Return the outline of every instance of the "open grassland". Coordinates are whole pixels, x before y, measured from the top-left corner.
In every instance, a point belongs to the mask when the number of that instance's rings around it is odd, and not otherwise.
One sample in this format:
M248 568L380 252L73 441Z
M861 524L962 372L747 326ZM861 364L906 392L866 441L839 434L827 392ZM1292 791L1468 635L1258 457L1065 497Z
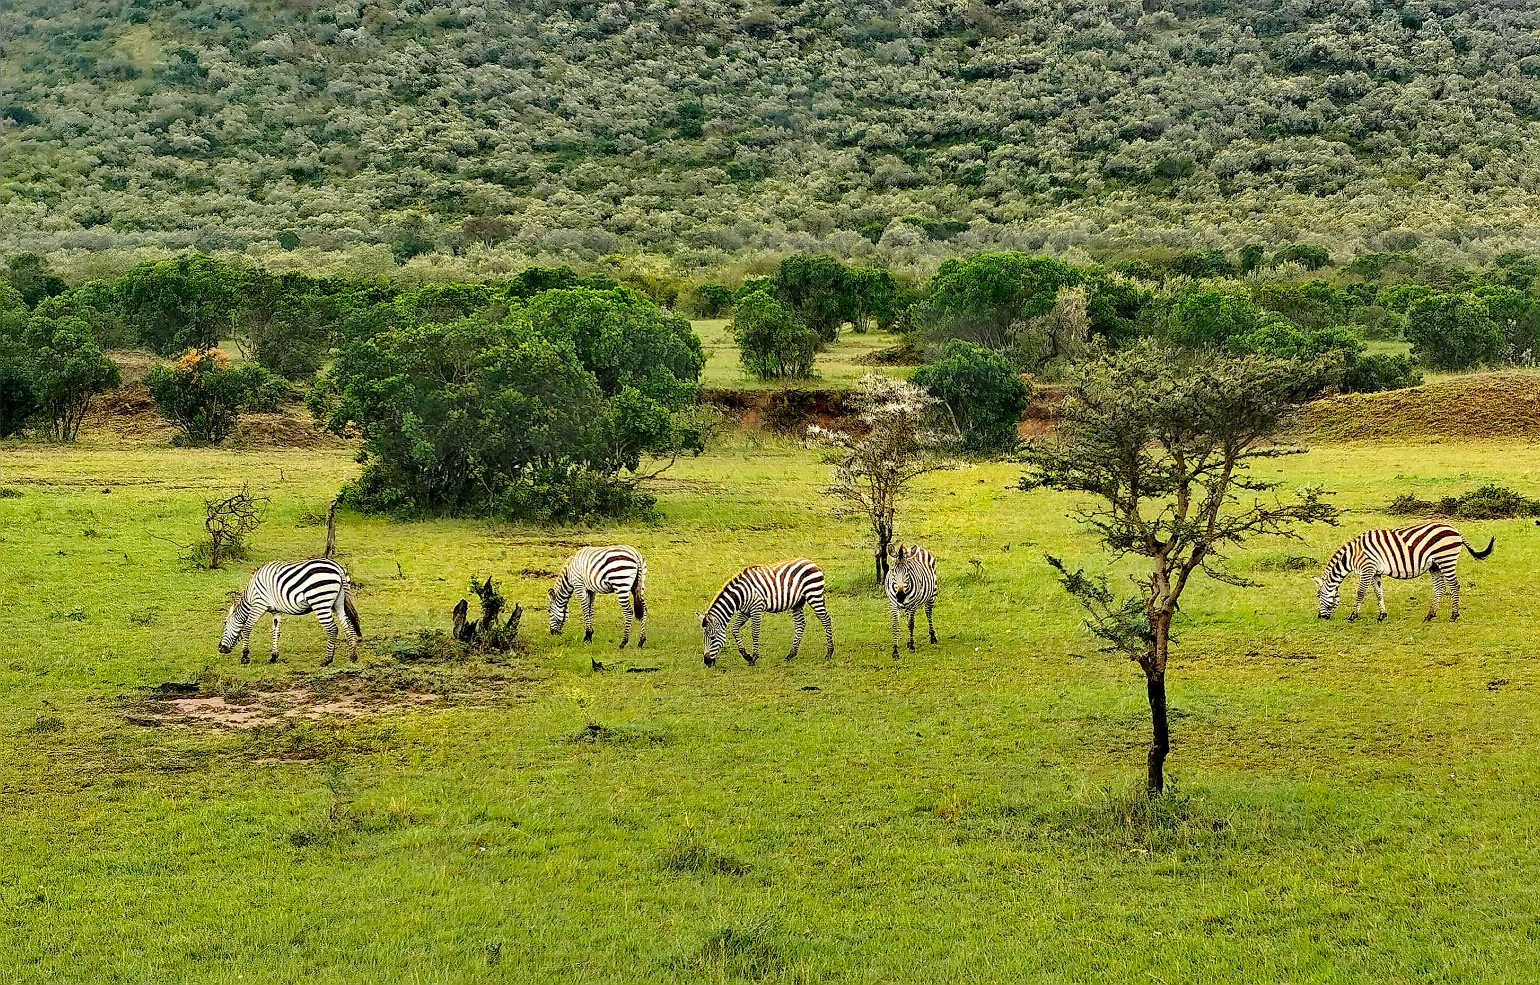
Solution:
M343 514L340 551L357 578L367 643L359 665L318 669L322 634L308 616L286 620L283 661L242 667L214 650L227 595L258 562L317 551L324 535L314 518L355 466L347 451L178 450L134 444L0 445L0 475L20 496L0 499L0 977L8 981L606 982L783 981L1525 981L1540 950L1540 822L1534 627L1540 534L1530 520L1464 524L1472 540L1498 539L1486 563L1463 557L1464 619L1423 624L1429 582L1388 583L1389 621L1318 622L1303 557L1320 562L1349 530L1395 522L1377 511L1399 491L1434 499L1492 481L1540 495L1540 447L1523 443L1334 445L1276 463L1282 479L1337 489L1345 528L1257 546L1236 565L1265 584L1249 592L1203 582L1188 592L1172 674L1175 795L1151 809L1127 793L1140 776L1148 722L1138 670L1094 651L1041 553L1100 563L1094 543L1067 519L1068 497L1014 491L1015 467L991 464L935 475L899 527L941 558L940 644L891 660L887 619L856 524L827 520L816 453L741 436L659 482L665 520L657 526L557 533L470 522L397 523ZM619 613L604 597L594 644L545 634L543 611L526 613L527 653L504 661L405 658L395 639L444 622L471 574L495 574L532 611L564 556L579 542L634 542L649 557L649 647L614 655ZM782 663L790 617L766 617L766 659L752 669L730 654L706 671L693 615L739 564L805 553L826 564L839 650L826 662L816 630L795 662ZM353 694L409 710L274 720L250 729L138 725L147 686L195 680L237 705L262 693ZM234 571L197 572L175 558L201 519L201 498L243 482L272 499L250 559ZM266 621L254 633L254 654L266 657ZM590 651L612 669L589 673Z
M692 325L702 342L707 358L701 377L702 386L737 389L844 388L870 371L908 377L914 367L881 365L869 361L872 355L882 350L896 347L901 341L899 334L877 331L860 334L847 330L841 333L840 338L815 358L812 379L760 381L740 365L738 350L726 319L692 320Z

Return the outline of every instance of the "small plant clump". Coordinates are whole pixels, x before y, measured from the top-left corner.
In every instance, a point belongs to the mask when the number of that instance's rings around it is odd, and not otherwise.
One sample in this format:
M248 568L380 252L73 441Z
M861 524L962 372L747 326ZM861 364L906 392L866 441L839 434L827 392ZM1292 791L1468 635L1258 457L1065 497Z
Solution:
M1527 497L1506 487L1494 485L1485 485L1473 491L1455 496L1447 496L1435 501L1421 499L1412 494L1403 494L1394 498L1385 511L1394 516L1415 516L1480 520L1504 519L1524 517L1540 517L1540 500Z

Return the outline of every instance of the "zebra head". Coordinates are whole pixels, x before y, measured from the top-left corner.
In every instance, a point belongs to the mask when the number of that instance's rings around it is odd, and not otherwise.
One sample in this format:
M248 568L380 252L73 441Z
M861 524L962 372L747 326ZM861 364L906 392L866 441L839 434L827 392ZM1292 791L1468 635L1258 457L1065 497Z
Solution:
M553 588L548 590L548 611L550 622L550 633L555 636L561 633L567 617L567 605L569 597L563 597Z
M1318 617L1322 619L1330 619L1338 604L1339 598L1340 579L1332 578L1329 573L1327 577L1316 577L1312 579L1318 590Z
M228 611L218 649L221 654L230 654L235 643L239 640L250 621L250 614L244 590L232 603Z
M889 569L887 576L887 582L889 589L895 598L902 601L909 592L911 587L911 573L909 569L909 555L906 547L901 545L898 549L893 562Z
M706 615L699 617L703 632L703 658L706 667L713 667L718 656L724 647L727 633L727 619L711 610Z

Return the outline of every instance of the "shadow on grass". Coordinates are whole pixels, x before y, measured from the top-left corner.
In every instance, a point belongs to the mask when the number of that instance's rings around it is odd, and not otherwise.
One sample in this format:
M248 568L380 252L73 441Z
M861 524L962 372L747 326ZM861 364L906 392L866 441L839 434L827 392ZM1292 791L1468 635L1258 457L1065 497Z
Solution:
M722 981L744 980L757 981L770 979L789 982L804 982L816 980L805 965L805 941L783 928L771 917L757 916L721 925L709 933L699 945L677 956L669 963L673 970L688 975L693 980Z
M681 834L664 856L663 865L665 870L677 873L693 873L701 875L721 875L740 876L748 873L748 865L741 859L729 853L718 850L702 842L693 828Z

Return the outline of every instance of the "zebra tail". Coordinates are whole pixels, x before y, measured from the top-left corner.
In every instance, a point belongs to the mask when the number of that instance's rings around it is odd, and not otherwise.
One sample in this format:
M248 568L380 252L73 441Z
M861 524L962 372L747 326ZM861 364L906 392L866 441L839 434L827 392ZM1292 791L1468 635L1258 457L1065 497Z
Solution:
M345 585L342 593L343 605L345 616L357 637L362 637L361 625L357 611L355 607L350 585Z
M1489 543L1485 549L1481 551L1476 551L1471 548L1469 543L1465 543L1466 550L1476 559L1484 559L1492 553L1495 545L1495 537L1489 539Z
M645 567L638 566L632 591L635 617L639 621L646 618L646 607L644 597L644 587Z

